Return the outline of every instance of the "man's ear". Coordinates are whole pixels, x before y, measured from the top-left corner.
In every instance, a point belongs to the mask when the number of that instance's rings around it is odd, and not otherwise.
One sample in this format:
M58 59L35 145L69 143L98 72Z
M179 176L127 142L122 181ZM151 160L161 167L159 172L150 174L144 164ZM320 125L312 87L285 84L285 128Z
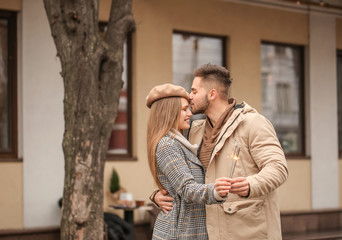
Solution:
M211 89L208 93L208 99L211 101L216 99L218 95L217 90L215 89Z

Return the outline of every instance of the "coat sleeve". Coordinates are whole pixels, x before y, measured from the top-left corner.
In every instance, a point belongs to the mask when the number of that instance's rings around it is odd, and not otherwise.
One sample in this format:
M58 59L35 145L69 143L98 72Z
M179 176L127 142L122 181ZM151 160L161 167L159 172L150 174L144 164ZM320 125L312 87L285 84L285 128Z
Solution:
M157 149L156 156L158 169L163 177L165 177L177 194L187 203L200 203L205 204L222 203L221 201L217 201L214 196L214 184L202 184L195 182L194 177L191 172L186 162L186 157L184 153L181 149L175 142L173 139L170 139L165 141L161 141ZM172 196L172 192L167 189L170 193ZM159 179L162 178L158 175ZM160 182L163 184L163 181Z
M249 149L252 157L260 172L246 178L250 185L250 191L249 198L265 195L273 191L286 181L288 174L287 165L283 150L278 140L273 126L266 118L261 115L257 115L253 120L250 126L249 137Z

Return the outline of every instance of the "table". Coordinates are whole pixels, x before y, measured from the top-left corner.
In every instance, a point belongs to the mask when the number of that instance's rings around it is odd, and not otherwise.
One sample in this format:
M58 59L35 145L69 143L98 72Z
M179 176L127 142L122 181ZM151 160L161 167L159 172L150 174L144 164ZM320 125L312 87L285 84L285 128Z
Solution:
M124 210L124 217L125 221L132 225L133 227L134 225L134 209L136 209L139 207L135 206L131 206L133 207L128 206L118 205L110 205L110 207L112 207L116 209L120 209Z
M132 233L127 237L131 240L135 239L134 238L134 209L136 209L139 207L133 206L132 207L121 205L109 205L109 207L113 207L112 208L124 210L124 220L132 226Z

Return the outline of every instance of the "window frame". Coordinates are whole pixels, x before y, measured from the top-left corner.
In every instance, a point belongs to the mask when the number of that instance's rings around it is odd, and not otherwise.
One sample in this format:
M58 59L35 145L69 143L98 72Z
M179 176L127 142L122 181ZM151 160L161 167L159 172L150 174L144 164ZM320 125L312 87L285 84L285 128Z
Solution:
M107 153L106 157L106 161L135 161L138 159L134 157L133 156L133 141L132 116L133 118L132 109L132 89L132 45L132 38L133 32L129 32L127 35L126 44L127 48L127 59L126 57L127 65L126 73L127 75L127 153L123 154L119 154ZM109 22L100 21L99 23L100 29L101 31L101 27L104 28L108 23Z
M307 158L306 145L306 130L305 107L305 60L304 62L305 56L305 46L301 45L279 42L263 40L261 42L260 49L262 44L266 44L284 47L289 47L293 48L298 49L300 55L300 59L299 62L301 66L301 71L299 76L300 80L298 83L299 93L298 99L300 104L299 109L299 121L300 133L302 137L301 140L302 151L301 152L293 153L287 153L284 151L286 158L290 159ZM260 66L262 66L262 63L260 63ZM261 72L260 77L262 73L263 72Z
M342 92L340 92L341 97L340 95L339 97L338 87L340 83L342 86L342 82L340 82L339 84L340 79L342 81L342 68L340 69L339 70L338 65L339 67L338 62L339 64L338 59L340 58L342 62L342 50L338 49L336 53L336 57L337 73L336 78L337 76L337 83L336 81L337 87L337 109L338 117L337 121L342 121L342 119L339 119L340 110L341 112L342 110L342 103L340 103L339 98L341 98L342 100ZM342 140L339 135L339 131L342 131L342 129L339 129L339 125L337 125L338 129L338 154L339 158L342 158L342 149L340 149L339 145Z
M8 72L8 90L9 98L8 96L9 114L9 142L11 142L11 150L6 152L0 152L0 162L7 162L22 161L22 159L18 159L18 118L17 85L17 12L14 11L0 10L0 18L8 21L8 64L7 68Z
M173 29L172 35L173 37L173 34L185 34L202 37L214 38L218 38L222 40L222 66L228 67L227 66L227 52L228 36L212 34L203 33L187 31L179 30L175 29L174 31Z
M221 57L222 61L221 65L226 67L228 70L227 63L227 51L228 47L227 46L229 42L229 36L223 35L211 34L195 32L187 31L180 30L174 29L172 33L172 39L175 33L176 34L187 35L191 36L209 38L215 38L221 40L221 44L222 49L220 57ZM195 114L197 115L192 115L190 119L191 122L195 120L201 119L205 119L206 118L205 114ZM184 130L184 135L187 136L189 132L188 131L190 130ZM175 84L175 78L173 74L173 82L171 83ZM172 63L172 65L174 61L174 57L172 53ZM174 75L174 66L172 66L172 71ZM173 42L172 44L172 51L173 53ZM182 87L186 88L186 86L182 85ZM192 90L190 89L185 89L190 91ZM196 70L192 69L192 71ZM191 72L192 76L193 72Z

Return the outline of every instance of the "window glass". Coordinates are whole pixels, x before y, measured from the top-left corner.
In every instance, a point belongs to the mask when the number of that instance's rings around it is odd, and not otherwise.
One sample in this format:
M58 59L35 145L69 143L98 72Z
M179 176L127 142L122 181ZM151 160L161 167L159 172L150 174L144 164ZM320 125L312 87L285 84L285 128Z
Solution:
M16 12L0 11L0 158L13 159L17 157L17 125L16 110L17 112L16 103L16 69Z
M302 85L303 81L303 66L302 62L303 56L301 47L291 46L269 43L262 43L261 48L261 65L262 87L262 114L271 121L274 126L281 144L286 154L300 155L304 155L303 122L303 103L302 99L303 93Z
M193 71L202 65L209 63L225 66L225 53L226 37L222 37L184 32L174 32L172 41L173 61L173 78L174 84L179 85L183 87L189 92L191 91L192 82L193 78ZM202 114L192 115L191 120L198 119L202 119L206 116ZM187 134L187 131L184 133Z
M339 155L342 156L342 50L339 50L337 56L337 79L338 99L338 128L339 146Z
M172 47L173 53L173 76L174 84L183 86L187 91L191 91L191 87L193 78L193 71L201 65L209 63L225 66L224 55L225 37L220 37L208 36L182 32L175 32L173 35Z
M130 59L131 38L131 34L127 35L127 40L124 45L123 68L122 78L123 82L123 86L121 90L120 95L117 116L110 137L108 149L108 159L118 159L123 160L126 158L132 158L131 125L131 120L130 122L131 114L131 81L130 66L129 62L131 58ZM101 22L99 26L101 35L104 36L107 27L107 23Z
M7 20L0 19L0 134L0 148L1 152L5 152L11 150L10 135L11 135L9 125L10 120L9 111L10 106L9 105L9 86L7 70L8 68L8 45L7 41L8 35L8 29Z
M127 43L125 43L124 48L124 68L123 72L122 79L124 83L120 93L119 105L116 119L114 124L109 143L108 154L128 154L128 143L129 145L128 138L128 133L129 135L128 128L128 100L127 83L128 85L127 78Z

